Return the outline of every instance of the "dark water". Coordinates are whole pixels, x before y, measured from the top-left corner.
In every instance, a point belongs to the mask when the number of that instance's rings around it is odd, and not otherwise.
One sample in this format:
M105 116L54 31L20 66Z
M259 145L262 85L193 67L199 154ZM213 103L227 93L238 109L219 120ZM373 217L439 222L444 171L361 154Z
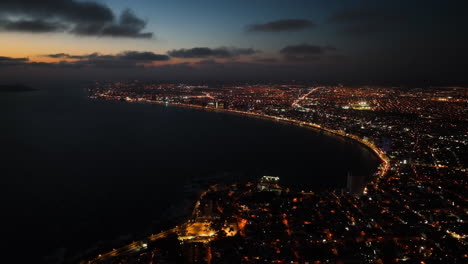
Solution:
M244 181L256 179L263 175L280 175L282 184L308 190L334 189L344 187L348 170L355 175L371 175L379 162L370 152L356 144L338 137L331 137L316 131L267 120L249 118L242 116L155 105L88 100L80 88L71 93L52 90L0 95L0 140L2 157L1 166L1 210L2 214L1 237L9 245L2 255L16 258L16 263L44 261L44 256L68 257L91 247L108 246L141 234L158 231L178 216L185 216L192 205L197 192L211 181Z

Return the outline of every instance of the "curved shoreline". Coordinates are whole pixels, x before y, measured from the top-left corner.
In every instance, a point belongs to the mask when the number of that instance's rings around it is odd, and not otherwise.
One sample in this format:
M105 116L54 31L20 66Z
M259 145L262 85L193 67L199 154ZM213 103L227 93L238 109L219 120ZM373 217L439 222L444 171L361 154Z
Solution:
M377 184L387 173L390 167L390 160L386 154L380 149L371 142L360 137L356 135L347 133L343 131L339 130L330 129L314 123L280 117L269 115L255 113L231 109L224 109L200 106L196 105L177 103L169 103L158 101L146 101L146 102L163 105L176 106L195 109L212 111L226 113L231 113L238 114L251 117L262 118L279 121L302 127L306 127L315 129L323 131L352 140L359 143L365 147L371 150L380 159L381 163L378 167L377 171L372 175L376 175L376 183L372 180L366 184ZM366 189L365 187L363 193L366 194Z
M388 170L390 167L390 160L383 151L382 151L372 143L355 135L336 130L326 128L314 123L279 117L249 112L230 109L223 109L178 103L169 103L158 101L140 101L143 102L167 106L173 106L185 108L190 108L198 110L205 110L224 113L236 114L250 117L266 119L274 121L279 121L301 127L311 128L320 131L328 132L333 135L349 139L359 143L376 154L381 161L381 163L377 170L373 175L377 177L376 187L378 181L387 174ZM145 240L133 242L128 245L99 255L87 261L83 261L79 263L98 263L101 261L112 258L120 254L125 254L135 249L141 249L146 248L148 241L154 241L172 233L176 233L186 227L188 223L183 223L175 227L150 236ZM198 207L200 199L206 194L207 190L199 196L190 217L193 218ZM364 186L363 193L366 194L368 188ZM375 182L371 181L365 184L372 184Z

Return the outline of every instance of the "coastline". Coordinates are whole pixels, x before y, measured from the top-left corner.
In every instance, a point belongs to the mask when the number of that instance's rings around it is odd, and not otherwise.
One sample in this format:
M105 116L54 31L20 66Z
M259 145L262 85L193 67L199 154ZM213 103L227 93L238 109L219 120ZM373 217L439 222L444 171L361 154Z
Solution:
M368 185L373 185L378 188L378 183L382 178L386 176L391 164L390 160L384 152L371 142L353 134L346 133L343 131L335 130L324 127L318 124L292 119L244 111L229 109L224 109L180 103L172 103L160 101L140 100L127 100L124 102L137 102L170 106L200 110L234 114L257 118L266 119L273 121L278 121L300 127L312 129L324 132L334 136L339 136L345 139L350 139L354 142L358 142L362 146L370 150L379 158L381 162L376 171L372 176L371 180L365 184L361 193L366 194ZM201 199L208 191L204 191L199 197L190 216L188 221L178 225L170 229L164 230L159 233L149 235L146 239L134 242L130 244L98 255L90 259L79 262L90 264L108 260L119 255L124 255L136 251L145 250L148 243L164 238L172 234L177 234L189 226L196 218L196 212Z
M371 142L353 134L350 134L343 131L330 129L314 123L280 117L249 112L230 109L224 109L200 106L187 104L175 103L168 103L157 101L149 101L152 103L163 105L176 106L188 108L212 111L225 113L229 113L238 114L251 117L262 118L279 121L291 124L297 126L311 128L326 132L349 139L359 143L365 147L371 150L381 161L381 163L377 170L373 175L376 175L377 182L368 182L377 184L387 173L390 167L390 160L386 154Z
M373 184L377 187L380 180L386 176L391 164L389 157L373 143L356 135L347 133L343 131L339 130L330 129L314 123L280 117L256 113L231 109L226 109L179 103L167 102L152 100L145 100L141 101L131 100L127 100L124 102L139 102L163 105L168 106L173 106L201 110L235 114L251 117L279 121L301 127L310 128L329 133L335 136L340 136L346 139L350 139L369 149L379 158L381 162L371 180L366 184ZM364 195L366 193L367 189L366 186L363 190Z

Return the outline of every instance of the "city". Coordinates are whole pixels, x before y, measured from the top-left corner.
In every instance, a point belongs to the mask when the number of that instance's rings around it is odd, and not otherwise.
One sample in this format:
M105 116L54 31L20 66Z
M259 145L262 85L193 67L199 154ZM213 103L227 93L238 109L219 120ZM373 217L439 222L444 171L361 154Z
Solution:
M363 263L468 264L468 45L466 1L274 0L176 0L0 0L0 134L2 182L0 196L2 217L2 263L75 264L251 263L344 264Z
M311 86L295 84L195 85L131 81L127 82L98 82L88 90L90 97L97 100L118 100L126 102L152 103L212 111L219 111L275 120L319 130L356 140L369 148L382 160L378 170L366 184L350 183L346 189L329 192L312 192L289 189L279 185L279 178L263 176L258 183L239 183L228 186L214 185L200 197L189 220L173 229L151 236L146 240L82 261L85 263L289 263L465 263L468 258L466 251L468 245L467 216L466 152L468 143L467 108L468 99L465 87L427 87L423 88L355 86Z

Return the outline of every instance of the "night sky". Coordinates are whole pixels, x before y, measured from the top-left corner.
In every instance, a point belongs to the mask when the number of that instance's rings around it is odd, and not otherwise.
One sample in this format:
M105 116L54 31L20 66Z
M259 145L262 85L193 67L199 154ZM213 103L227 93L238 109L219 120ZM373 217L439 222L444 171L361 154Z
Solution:
M466 5L461 1L359 1L343 0L313 1L239 0L235 1L195 0L100 0L90 1L68 0L0 0L0 77L5 81L52 79L76 80L141 78L155 80L280 80L293 79L332 82L370 82L444 84L466 83L468 67Z

